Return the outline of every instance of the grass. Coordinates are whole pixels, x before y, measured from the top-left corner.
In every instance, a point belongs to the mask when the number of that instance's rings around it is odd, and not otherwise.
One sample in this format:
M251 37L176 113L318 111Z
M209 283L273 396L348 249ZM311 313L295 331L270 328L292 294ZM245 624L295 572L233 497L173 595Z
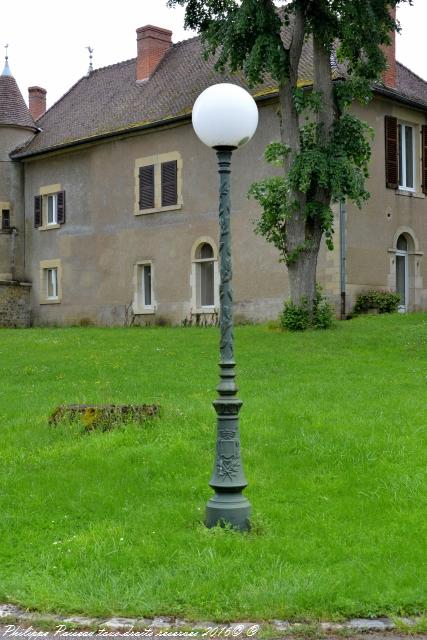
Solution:
M216 329L59 329L1 330L0 335L0 600L47 612L134 616L175 615L190 619L223 620L288 618L310 621L356 616L423 614L427 611L426 530L427 314L362 317L336 326L335 330L294 335L251 326L236 329L236 350L240 388L242 445L249 486L245 492L253 506L253 531L248 534L206 529L202 523L213 461L215 415L210 403L215 397L218 333ZM110 432L82 435L76 425L47 426L47 417L55 406L61 403L159 402L163 417L143 426L131 425Z

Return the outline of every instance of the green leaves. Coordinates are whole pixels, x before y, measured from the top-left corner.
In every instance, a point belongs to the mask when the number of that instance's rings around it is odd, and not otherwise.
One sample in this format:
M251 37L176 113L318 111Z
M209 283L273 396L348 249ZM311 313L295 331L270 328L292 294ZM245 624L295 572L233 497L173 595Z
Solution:
M202 37L207 55L217 55L216 69L223 70L226 66L233 72L244 71L248 83L252 85L261 82L266 73L270 74L278 81L289 73L289 55L283 44L281 37L282 21L273 2L254 0L242 0L238 2L234 0L168 0L168 6L186 6L185 26L198 31ZM288 14L285 8L284 15Z
M256 85L267 77L276 81L279 94L279 112L282 140L266 146L265 157L267 162L282 171L282 175L266 178L252 185L249 193L261 206L261 216L254 229L278 249L282 261L301 265L301 279L310 279L303 267L305 258L318 250L323 233L329 250L333 248L333 218L331 203L352 200L359 208L370 197L365 187L371 154L370 144L372 132L366 124L347 111L356 100L365 106L372 97L372 85L380 80L386 64L383 48L391 43L390 32L400 29L391 10L408 0L284 0L280 4L274 0L169 0L168 4L186 6L185 25L200 32L207 56L216 54L216 68L221 71L227 67L232 72L244 72L248 85ZM312 79L314 90L299 86L299 71L307 72L306 84ZM304 39L305 44L307 55L300 50ZM288 239L289 226L294 237Z
M265 150L264 155L266 161L274 166L282 166L285 158L289 153L291 149L287 146L280 142L274 142L267 145Z
M309 91L305 90L301 87L296 87L293 92L294 103L297 111L300 114L304 113L304 111L316 113L319 111L321 104L322 98L322 94L317 91Z
M295 211L296 204L289 204L289 192L298 192L306 195L304 211L304 215L307 221L317 221L325 235L326 244L329 249L333 250L333 216L331 208L316 196L319 188L330 194L332 203L350 199L360 207L370 197L364 185L369 174L368 169L371 153L369 141L373 135L372 128L352 114L346 113L335 120L330 137L330 142L326 145L318 141L323 139L319 134L322 124L309 122L300 128L300 152L296 154L287 177L277 176L252 184L249 194L258 201L262 209L261 219L256 223L256 232L263 236L279 250L283 261L288 264L297 260L301 251L296 255L288 250L288 243L286 223ZM277 168L281 166L290 149L278 141L267 146L265 153L265 160ZM308 250L305 246L300 250Z
M255 232L263 237L277 248L281 255L284 261L287 255L286 238L286 220L290 218L293 212L293 207L288 201L289 187L286 179L282 176L273 176L252 184L248 195L252 197L259 202L262 210L262 215L255 225Z

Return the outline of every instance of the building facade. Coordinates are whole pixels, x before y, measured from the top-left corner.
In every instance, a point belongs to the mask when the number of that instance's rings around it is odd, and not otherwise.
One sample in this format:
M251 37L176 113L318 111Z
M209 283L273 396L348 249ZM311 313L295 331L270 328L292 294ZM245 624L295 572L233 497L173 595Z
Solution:
M11 325L10 299L15 297L29 312L14 325L85 324L118 325L215 321L218 311L218 193L215 155L196 138L191 125L191 106L201 91L215 82L243 83L241 79L216 73L211 62L203 60L199 38L172 45L170 31L148 26L137 30L137 58L90 72L46 112L44 89L30 87L28 110L7 65L0 79L0 201L3 219L0 237L0 324ZM427 243L427 84L394 60L394 48L390 48L388 73L369 106L353 108L375 131L368 189L372 195L361 211L350 204L335 207L335 249L331 252L322 247L318 263L318 279L336 309L350 312L358 292L373 288L400 291L402 310L427 310L427 263L422 254ZM287 274L276 249L254 233L254 222L259 216L258 204L246 197L251 183L272 171L263 160L265 145L279 138L276 87L267 83L252 92L259 106L259 127L252 141L232 156L232 216L233 274L236 320L262 321L277 317L288 294ZM301 61L300 76L308 86L313 71L308 42ZM332 72L339 78L339 67L332 64Z

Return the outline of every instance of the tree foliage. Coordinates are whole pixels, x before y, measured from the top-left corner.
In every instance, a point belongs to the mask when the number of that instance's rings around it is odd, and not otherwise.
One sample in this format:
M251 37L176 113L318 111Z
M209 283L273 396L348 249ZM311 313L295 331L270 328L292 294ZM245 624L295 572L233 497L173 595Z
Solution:
M370 197L365 187L371 153L370 146L372 132L366 124L348 111L354 100L365 104L371 99L373 83L379 81L387 65L383 48L391 44L391 32L400 29L393 12L397 5L409 0L292 0L288 1L258 0L169 0L167 4L186 6L185 25L201 34L206 56L215 55L218 71L227 67L233 72L244 72L249 86L261 83L268 74L276 81L279 93L279 113L281 140L269 145L265 152L265 160L280 170L278 174L253 184L249 193L261 204L262 214L255 230L276 246L289 270L292 301L298 304L302 298L312 301L315 297L316 262L321 239L324 233L328 247L333 248L333 224L331 203L350 199L360 207ZM313 85L307 89L298 84L298 70L304 42L313 47ZM341 72L334 77L331 71L331 62Z

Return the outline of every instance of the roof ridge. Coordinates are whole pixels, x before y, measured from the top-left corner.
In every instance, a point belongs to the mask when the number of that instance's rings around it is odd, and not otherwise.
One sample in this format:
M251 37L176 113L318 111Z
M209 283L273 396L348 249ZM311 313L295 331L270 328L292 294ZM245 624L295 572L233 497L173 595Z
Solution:
M86 75L82 77L89 77L98 72L106 69L110 69L118 66L133 62L137 59L134 57L125 60L100 67L93 69L93 70L90 74L86 74Z
M200 35L196 35L189 38L183 39L175 43L173 43L173 47L182 45L195 40L201 39L201 37Z
M100 67L94 69L90 74L86 74L80 78L60 97L38 118L37 121L44 117L50 110L64 99L80 82L86 78L88 78L101 71L102 71L130 63L135 62L137 58L133 57L128 59ZM184 44L201 38L198 34L196 36L178 41L177 43L173 43L173 47L180 46Z
M40 120L48 113L70 93L86 76L83 76L80 78L57 100L42 114L41 114L37 120L38 121Z
M127 60L97 68L93 70L90 74L86 74L78 79L71 87L50 106L37 120L37 121L44 117L47 113L51 111L53 107L54 107L64 99L79 83L88 78L92 76L99 71L100 71L135 61L137 58L127 59Z
M409 73L423 82L427 85L427 80L424 78L423 78L417 74L408 67L399 61L397 60L396 59L396 63L408 71Z

